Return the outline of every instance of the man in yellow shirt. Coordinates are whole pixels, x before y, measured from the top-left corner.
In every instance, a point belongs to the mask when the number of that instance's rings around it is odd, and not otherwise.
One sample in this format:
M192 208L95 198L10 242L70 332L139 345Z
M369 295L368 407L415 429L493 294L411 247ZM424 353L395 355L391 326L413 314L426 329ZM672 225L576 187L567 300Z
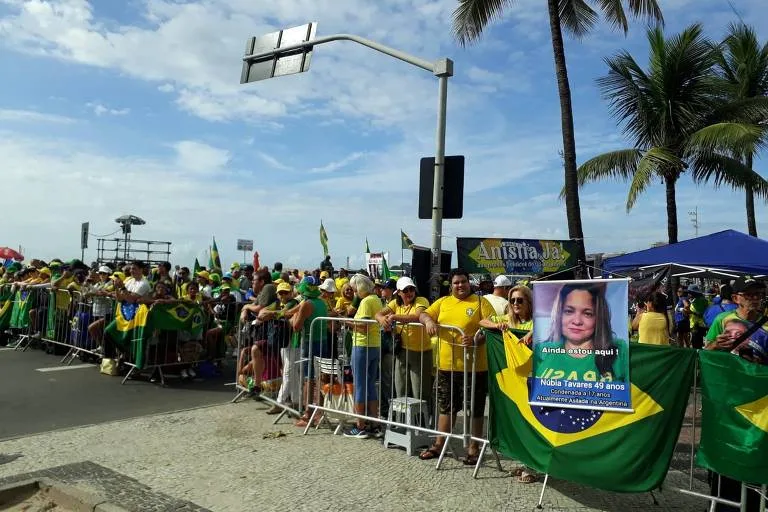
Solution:
M443 432L450 432L459 410L469 413L466 409L470 401L469 392L473 393L474 408L471 412L471 434L476 437L482 437L484 412L488 389L488 369L485 343L475 344L474 336L480 327L480 321L494 315L495 309L485 298L472 294L468 272L460 268L452 269L449 275L451 294L436 301L420 315L419 320L425 327L428 335L438 337L438 369L437 398L439 415L437 429ZM433 459L440 455L445 439L441 436L435 439L435 443L420 455L421 460ZM471 441L464 464L475 466L479 450L477 442ZM473 390L464 387L465 370L469 388L471 386L473 369L475 373L475 386Z
M345 284L349 283L348 274L347 270L345 268L341 268L337 278L335 278L335 283L337 292L336 293L336 297L337 299L341 297L342 288Z

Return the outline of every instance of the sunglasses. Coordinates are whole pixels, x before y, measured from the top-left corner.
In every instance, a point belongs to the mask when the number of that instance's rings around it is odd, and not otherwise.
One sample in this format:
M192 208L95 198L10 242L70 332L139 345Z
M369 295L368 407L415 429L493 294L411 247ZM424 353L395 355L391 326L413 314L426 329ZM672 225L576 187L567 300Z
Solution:
M401 291L405 293L409 293L414 292L416 291L415 287L407 287L402 290Z
M509 301L510 304L514 304L521 305L526 303L526 299L522 298L513 298L509 300Z

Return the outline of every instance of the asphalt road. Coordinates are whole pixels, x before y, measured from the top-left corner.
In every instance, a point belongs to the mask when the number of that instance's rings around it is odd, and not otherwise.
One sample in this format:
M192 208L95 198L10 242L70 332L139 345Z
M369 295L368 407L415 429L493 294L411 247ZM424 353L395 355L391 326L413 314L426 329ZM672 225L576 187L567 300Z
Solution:
M62 367L61 356L48 355L39 350L13 351L2 347L0 351L0 441L9 438L58 429L94 424L227 402L234 397L234 387L224 385L234 380L232 372L226 372L222 378L181 382L169 376L166 388L143 380L131 380L121 385L122 378L101 375L96 365L76 367L83 364L77 359L71 365L76 368L43 372L37 370Z

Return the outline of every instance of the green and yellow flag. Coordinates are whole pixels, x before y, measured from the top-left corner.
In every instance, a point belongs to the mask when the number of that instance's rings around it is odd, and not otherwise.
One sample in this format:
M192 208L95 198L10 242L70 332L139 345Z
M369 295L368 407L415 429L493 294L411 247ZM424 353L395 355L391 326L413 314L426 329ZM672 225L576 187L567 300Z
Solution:
M11 315L9 321L10 327L16 329L25 329L29 327L29 312L36 301L37 294L40 293L36 290L25 289L16 291L12 306Z
M727 352L699 351L701 371L702 406L702 433L696 460L698 465L739 481L757 484L768 484L768 366L752 363Z
M193 271L193 277L197 275L198 271L199 273L201 269L198 258L195 258L194 266Z
M386 281L387 280L393 277L392 273L389 269L386 258L382 253L382 280Z
M2 285L0 288L0 331L4 331L9 327L13 311L14 301L14 294L10 285Z
M366 253L370 253L371 252L370 250L369 243L367 237L366 238L366 242L365 251Z
M149 331L147 325L149 314L149 308L144 304L122 302L117 305L114 320L105 328L105 334L124 352L128 354L138 368L143 368L144 344Z
M210 270L215 268L216 269L222 269L221 261L220 258L219 253L216 242L214 236L213 242L210 253Z
M412 248L414 244L412 240L401 229L401 235L402 249L408 250L412 249Z
M487 331L490 406L489 437L492 445L503 454L551 476L611 491L624 492L645 492L658 488L665 479L681 427L693 377L695 352L683 349L647 345L631 344L630 354L631 395L634 412L630 413L533 406L528 404L529 386L528 381L532 368L532 352L512 334Z
M328 237L325 228L324 228L322 220L321 219L320 232L320 241L323 248L323 252L324 256L328 256L329 253L328 248Z

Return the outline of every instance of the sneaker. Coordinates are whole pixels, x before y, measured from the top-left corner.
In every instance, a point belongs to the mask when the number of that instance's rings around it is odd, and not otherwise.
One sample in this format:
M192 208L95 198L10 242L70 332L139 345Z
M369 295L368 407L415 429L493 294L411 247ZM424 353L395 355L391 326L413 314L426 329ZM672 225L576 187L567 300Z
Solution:
M354 426L349 429L344 431L343 434L346 437L362 439L366 439L370 437L370 433L363 429L361 431L358 426Z
M180 375L182 379L186 379L189 378L189 374L187 370L186 369L182 369L180 372Z
M191 368L190 367L187 371L188 374L190 378L196 378L197 375L195 371Z

